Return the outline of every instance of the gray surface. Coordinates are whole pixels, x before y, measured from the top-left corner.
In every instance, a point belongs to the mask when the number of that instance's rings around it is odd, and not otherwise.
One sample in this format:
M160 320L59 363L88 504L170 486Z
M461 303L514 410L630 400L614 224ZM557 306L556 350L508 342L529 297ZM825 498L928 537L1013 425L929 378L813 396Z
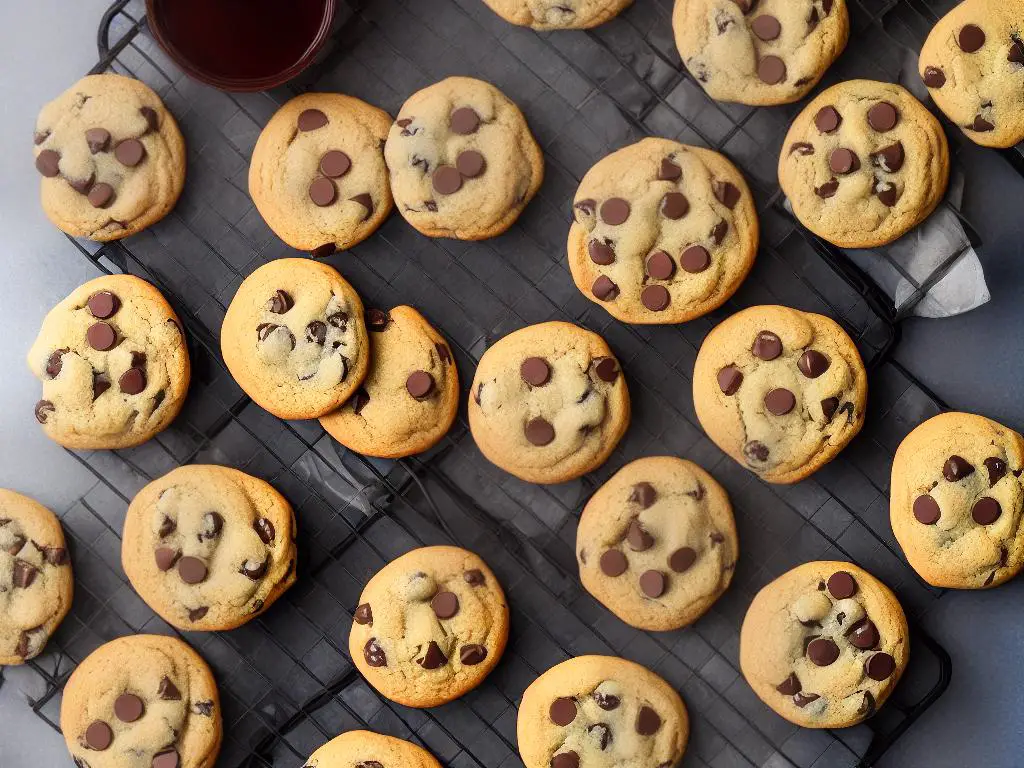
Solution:
M964 317L938 321L908 320L896 357L947 402L963 409L980 411L1018 428L1024 427L1024 399L1017 399L1024 368L1019 345L1006 342L1024 337L1024 313L1020 309L1024 224L1019 213L1024 184L995 154L975 149L967 154L969 173L965 208L987 240L982 255L994 301ZM0 347L9 363L3 385L5 407L0 410L0 484L31 494L55 509L63 509L92 485L91 477L71 458L43 438L31 415L39 389L24 367L23 356L46 310L76 285L96 274L46 221L35 198L36 175L26 155L13 150L1 156L4 184L0 186L0 229L6 237L7 295L18 302L16 311L8 313ZM1005 728L1005 713L1021 712L1024 667L1013 663L1022 645L1024 630L1017 607L1024 594L1021 580L989 593L948 594L925 619L926 626L953 656L954 676L950 689L884 760L882 766L983 766L995 768L1021 765L1024 737L1017 728ZM0 29L4 29L0 92L2 145L13 148L25 146L38 106L82 74L95 60L94 29L106 0L40 0L23 4L0 1ZM61 739L23 705L25 676L9 669L0 694L0 767L70 765ZM39 40L46 40L46 56L39 54ZM33 62L29 73L21 62Z

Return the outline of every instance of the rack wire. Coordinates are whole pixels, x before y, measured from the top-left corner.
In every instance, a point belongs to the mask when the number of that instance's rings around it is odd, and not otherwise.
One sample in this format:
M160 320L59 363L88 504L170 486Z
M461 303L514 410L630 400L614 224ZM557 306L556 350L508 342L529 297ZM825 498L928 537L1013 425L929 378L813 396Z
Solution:
M709 101L680 65L671 37L668 0L641 0L615 21L591 31L541 35L503 23L478 0L352 0L340 4L338 27L318 62L286 87L264 94L224 94L186 79L148 36L142 1L118 0L102 19L97 68L139 77L153 87L180 121L189 149L189 182L178 206L165 220L130 239L105 245L71 240L78 251L103 271L134 273L154 283L173 303L188 329L194 380L184 411L171 428L141 447L123 451L73 454L98 477L93 490L63 514L79 586L75 604L45 654L31 664L47 687L32 708L56 729L62 685L84 655L111 638L140 631L175 633L133 593L120 567L120 532L128 502L145 483L181 464L207 462L232 465L273 483L297 508L299 560L297 583L264 615L233 632L184 634L215 669L223 701L226 740L220 766L297 766L320 744L349 727L366 727L423 743L449 766L520 766L515 744L516 703L535 676L568 656L607 652L645 663L682 692L694 722L684 766L870 766L948 686L950 658L914 621L942 595L918 579L902 557L888 524L888 472L895 446L916 424L946 407L887 356L899 337L898 307L844 255L798 226L783 207L772 160L797 106L759 110ZM426 239L394 215L366 243L328 259L356 286L368 306L416 305L447 336L467 389L471 370L490 341L527 324L559 317L601 332L615 350L629 381L634 411L630 431L604 467L576 481L546 488L522 483L486 463L468 433L464 407L447 438L425 455L397 461L372 460L345 450L313 422L282 422L258 408L234 383L219 357L219 331L225 308L242 278L262 263L295 253L278 241L253 208L246 191L248 159L261 127L282 102L301 91L339 89L395 112L409 93L452 73L488 78L521 106L545 152L547 176L542 190L507 235L479 243ZM752 275L724 309L681 327L631 327L614 322L575 290L562 256L572 197L581 175L606 152L651 133L722 150L743 168L758 201L763 246ZM690 394L692 364L705 333L737 307L778 302L836 317L856 341L870 369L869 415L864 430L837 460L795 487L763 484L720 452L698 429ZM906 675L887 704L866 724L838 731L812 731L787 724L759 701L738 672L738 630L747 605L758 588L799 562L824 558L855 560L895 589L911 619L913 653ZM734 503L742 551L731 588L697 624L674 633L645 633L622 624L580 588L573 554L576 520L588 495L625 462L651 453L677 453L697 461L725 485ZM495 569L509 596L514 621L503 662L478 690L444 707L419 711L384 700L359 677L347 654L347 636L362 585L383 564L411 548L432 543L456 543L478 552ZM850 0L853 40L831 79L865 75L892 80L905 10L921 0ZM886 44L862 45L875 34Z

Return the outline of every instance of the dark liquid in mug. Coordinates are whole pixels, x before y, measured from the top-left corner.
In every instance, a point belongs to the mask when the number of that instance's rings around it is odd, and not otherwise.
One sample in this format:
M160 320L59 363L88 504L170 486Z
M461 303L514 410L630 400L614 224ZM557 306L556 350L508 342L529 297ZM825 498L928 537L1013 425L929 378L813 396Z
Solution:
M162 0L154 4L154 12L169 41L197 69L209 74L232 79L257 79L272 76L287 69L299 61L314 41L323 22L327 0Z

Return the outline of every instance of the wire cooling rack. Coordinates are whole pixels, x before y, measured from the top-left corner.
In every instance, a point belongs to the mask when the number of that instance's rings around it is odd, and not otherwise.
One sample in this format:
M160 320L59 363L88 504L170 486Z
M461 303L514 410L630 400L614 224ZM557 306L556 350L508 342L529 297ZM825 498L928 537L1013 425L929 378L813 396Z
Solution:
M147 31L142 1L119 0L102 19L98 70L140 77L159 93L182 125L189 151L188 185L176 209L161 223L125 241L103 245L71 241L101 271L136 273L160 287L186 323L194 378L184 410L172 427L140 448L74 454L98 479L92 491L62 515L76 569L77 599L46 653L31 663L47 690L32 706L56 729L62 688L73 667L104 641L135 632L175 633L134 594L120 566L120 533L129 499L147 482L184 463L205 462L232 465L273 483L297 508L299 560L297 582L266 614L231 632L184 634L214 668L222 696L226 738L219 766L299 766L316 747L345 729L365 727L423 743L448 766L521 767L515 744L516 703L536 674L573 655L604 652L633 659L657 671L684 695L694 721L684 766L813 768L872 765L949 685L950 658L914 621L942 595L919 580L903 559L888 524L888 473L895 447L912 427L946 407L886 355L899 338L898 307L842 254L801 229L784 209L773 170L780 142L799 106L759 109L710 102L681 66L670 35L670 0L640 0L619 18L592 31L541 35L503 23L478 0L371 0L341 3L337 30L317 64L285 88L262 94L224 94L187 80L157 47ZM395 113L409 93L451 74L470 74L492 81L522 107L546 154L546 180L539 194L508 234L479 243L424 239L396 215L357 249L328 258L357 288L368 306L416 305L448 337L462 374L464 403L474 364L491 341L523 325L559 317L601 332L622 362L633 400L633 425L607 464L581 480L547 488L522 483L486 463L468 433L464 408L449 435L428 454L395 462L368 459L343 449L314 422L281 422L250 402L229 376L219 356L218 335L226 306L242 278L262 263L294 253L268 230L246 195L248 159L261 127L282 102L301 91L349 92ZM582 174L605 153L650 133L722 150L742 167L755 192L762 224L762 248L753 272L726 308L679 327L630 327L613 321L576 291L562 256L572 197ZM869 366L871 390L866 428L836 460L796 487L768 486L734 463L703 436L694 416L689 375L702 338L736 308L775 302L832 315L852 335ZM747 605L759 587L802 561L826 558L854 560L893 587L911 618L913 652L906 675L887 704L867 724L836 731L801 730L776 716L757 699L738 671L738 630ZM734 503L742 552L731 588L698 623L675 633L644 633L621 623L579 587L573 550L577 515L593 490L623 464L641 455L681 454L705 466L727 488ZM476 551L495 569L509 596L513 619L510 643L501 664L478 690L444 707L421 711L390 703L365 684L347 657L347 634L363 583L386 562L416 546L453 542ZM850 0L853 40L828 81L858 76L895 79L910 30L936 16L921 0Z

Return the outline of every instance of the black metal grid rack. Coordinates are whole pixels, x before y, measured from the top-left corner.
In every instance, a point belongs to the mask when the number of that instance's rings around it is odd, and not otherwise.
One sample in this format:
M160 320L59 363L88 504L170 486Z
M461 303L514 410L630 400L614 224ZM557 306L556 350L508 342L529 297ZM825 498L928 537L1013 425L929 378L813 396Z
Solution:
M165 220L129 240L103 245L72 241L101 270L137 273L160 287L186 321L194 380L184 412L169 430L135 450L74 454L98 478L95 488L62 516L72 551L78 590L73 610L44 655L31 664L48 689L32 707L56 728L62 687L74 665L109 638L139 631L173 633L132 591L120 567L120 532L127 504L142 485L183 463L207 462L233 465L273 483L296 507L299 530L299 581L264 615L236 631L185 635L214 668L222 694L226 730L220 766L298 766L313 749L343 730L363 726L424 743L448 766L520 767L515 744L516 702L538 673L569 656L592 652L622 655L648 665L681 691L694 722L684 766L870 766L946 688L950 659L913 621L942 595L916 578L903 559L888 524L888 472L894 450L909 429L945 407L886 356L900 334L893 303L844 256L798 227L782 206L773 166L786 127L800 106L758 109L710 102L681 66L670 34L671 0L640 0L617 20L591 31L541 35L505 24L477 0L343 0L336 33L318 63L286 88L263 94L224 94L187 80L148 35L141 0L118 0L102 20L98 71L116 71L142 78L160 94L181 124L189 150L189 180L179 205ZM509 233L481 244L422 238L395 215L366 243L328 259L352 281L368 306L417 305L448 338L467 388L475 363L490 341L528 323L560 317L593 328L612 344L629 380L634 413L629 432L605 467L577 481L547 488L522 483L486 463L467 432L464 409L449 435L428 454L397 462L365 459L340 447L314 422L280 422L249 401L222 367L217 339L224 310L243 276L267 261L293 254L265 226L246 194L248 158L261 127L280 104L301 90L340 90L396 112L406 95L449 74L471 74L492 81L521 106L545 152L547 176L542 190ZM571 200L580 176L605 153L649 133L723 150L743 168L758 201L763 245L755 269L727 308L680 327L629 327L616 322L577 293L562 258ZM736 465L702 435L693 413L689 375L700 342L712 326L739 306L777 302L831 315L854 337L871 370L870 416L862 433L836 460L796 487L769 487ZM913 654L906 676L878 716L850 730L814 731L791 726L760 703L738 672L738 630L750 598L761 586L799 562L823 558L853 559L891 585L911 617ZM731 589L699 623L675 633L644 633L620 623L579 587L573 551L576 518L590 492L628 460L657 452L682 454L704 465L730 491L743 550ZM454 542L479 552L498 574L510 597L514 628L505 658L480 689L444 707L421 711L388 703L362 681L347 656L347 635L361 586L384 563L412 547ZM853 40L828 82L859 76L894 79L902 56L904 18L921 19L922 0L850 0Z

